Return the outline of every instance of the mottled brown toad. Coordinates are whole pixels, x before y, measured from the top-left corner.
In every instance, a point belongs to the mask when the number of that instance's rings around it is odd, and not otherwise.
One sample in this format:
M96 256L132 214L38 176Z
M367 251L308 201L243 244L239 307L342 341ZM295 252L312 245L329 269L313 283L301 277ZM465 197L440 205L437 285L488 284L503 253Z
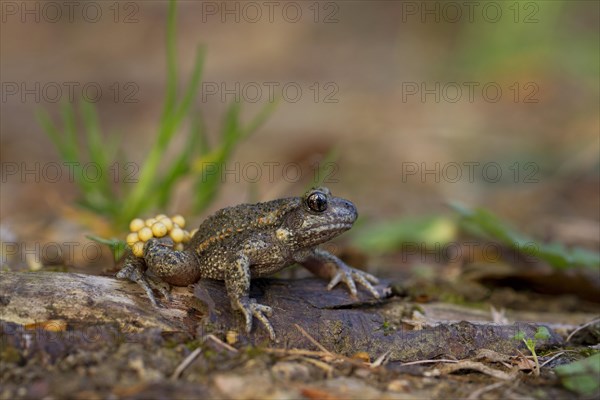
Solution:
M271 315L272 309L249 298L250 279L272 274L295 263L303 265L317 275L331 279L327 288L331 289L340 282L345 282L353 296L357 293L355 280L379 299L379 295L371 284L379 282L377 278L365 272L352 268L335 256L317 247L352 227L358 215L355 206L349 201L333 196L327 188L316 188L308 192L302 197L285 198L257 204L244 204L220 210L203 222L196 233L182 251L174 251L171 244L157 239L150 239L144 246L143 259L129 254L122 270L117 274L117 278L135 281L144 288L153 304L158 305L151 288L157 288L165 297L169 295L166 283L179 286L189 285L203 278L223 280L233 308L241 311L245 317L246 331L251 332L253 316L263 323L273 341L276 335L266 315Z

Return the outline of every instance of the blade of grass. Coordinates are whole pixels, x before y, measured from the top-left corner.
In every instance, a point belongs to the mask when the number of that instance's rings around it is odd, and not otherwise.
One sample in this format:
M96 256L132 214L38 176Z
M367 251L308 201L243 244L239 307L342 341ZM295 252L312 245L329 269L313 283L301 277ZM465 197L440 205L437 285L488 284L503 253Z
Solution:
M101 244L107 245L111 249L115 261L119 260L123 255L126 251L127 245L125 241L117 239L107 239L103 238L93 235L86 235L86 238Z
M201 140L200 128L197 119L193 118L188 139L184 150L171 165L169 169L159 183L160 189L159 191L157 187L157 192L159 195L158 204L161 208L166 206L170 199L174 185L179 179L189 173L191 161L195 151L197 152L198 144Z
M556 269L563 269L583 266L584 267L596 270L600 267L600 254L580 248L568 249L560 243L540 243L510 227L486 209L479 209L471 210L461 205L450 203L452 207L462 215L461 227L469 233L488 239L496 240L524 254L544 260Z
M82 160L80 160L80 153L78 147L78 142L76 132L76 122L74 109L70 103L63 103L61 107L61 113L64 124L64 149L65 153L64 157L67 162L71 164L73 168L74 180L84 195L92 190L91 182L84 176L83 171Z
M76 184L79 188L82 194L82 198L77 201L79 205L98 213L106 214L107 211L106 206L110 203L110 199L105 196L98 193L98 185L88 179L88 178L83 172L83 168L84 160L81 159L81 152L77 145L75 129L76 124L74 111L69 103L62 106L62 117L65 127L65 132L60 132L51 120L48 114L43 111L38 111L36 116L43 128L55 145L61 157L68 166ZM100 173L105 174L102 170L102 166L98 166L101 168Z
M176 120L179 121L183 119L187 114L191 105L196 97L200 82L201 84L205 55L205 48L202 46L198 46L196 50L196 56L194 66L189 83L182 100L176 112Z
M240 104L232 104L227 111L220 137L220 146L211 149L204 125L193 120L187 147L170 164L165 161L166 150L183 122L189 116L200 87L204 60L204 48L200 46L196 49L195 63L188 84L179 102L177 97L178 81L176 51L176 0L169 0L166 33L166 72L167 78L164 109L159 122L157 135L141 167L136 185L127 191L119 177L127 163L118 163L122 159L118 145L118 137L110 135L103 139L95 108L86 100L77 111L82 113L85 141L81 150L77 142L77 123L73 106L67 103L61 109L63 128L59 129L52 121L49 115L42 112L38 112L38 119L57 148L64 161L71 164L71 169L75 174L75 181L82 195L78 203L99 213L111 216L115 225L122 226L139 213L159 203L162 207L169 202L172 190L176 182L195 170L198 162L214 161L219 169L225 160L229 159L237 143L257 129L274 109L274 103L270 103L244 128L240 122ZM219 183L219 174L209 177L208 183L202 182L199 193L203 194L205 199L202 204L207 205L215 196ZM88 160L96 165L102 174L99 181L85 175ZM201 156L194 160L195 155ZM111 182L113 175L116 180ZM114 159L115 163L108 165Z
M239 102L233 102L229 106L225 116L224 123L222 131L223 144L226 149L232 146L241 135L240 124L239 117L240 119L241 105Z
M267 119L274 111L278 105L278 101L275 101L266 103L262 110L257 114L245 128L243 132L243 136L247 137L261 127Z
M55 126L47 112L39 108L36 112L36 118L42 127L56 147L62 159L67 159L68 152L66 150L65 145L62 141L61 134L56 126Z
M177 86L176 53L176 3L174 0L170 0L168 8L166 35L166 47L167 69L167 76L165 102L163 112L163 119L172 114L173 110L175 106Z
M198 150L200 155L203 156L211 152L211 146L208 137L206 126L203 118L201 113L197 113L192 120L193 126L196 131L196 134L198 138Z
M187 113L197 93L197 89L200 82L203 63L203 48L198 48L195 65L190 83L179 108L174 103L166 105L157 138L146 159L140 172L138 183L130 193L125 200L125 206L123 214L123 220L128 220L136 215L145 208L149 208L152 204L151 197L152 192L155 187L154 182L159 167L162 161L165 150L183 119ZM167 41L168 51L167 49L168 64L175 63L175 19L176 11L175 2L171 1L169 5L169 11L167 33L168 37ZM170 97L173 93L172 91L176 84L169 80L167 102L171 101ZM172 70L168 79L176 78Z
M81 103L81 112L86 130L86 136L90 158L90 161L96 165L100 171L100 176L97 185L94 185L98 193L99 199L104 205L108 204L112 195L110 190L109 175L109 164L104 141L100 135L98 119L94 107L89 103L85 101Z
M275 108L276 103L267 103L263 109L259 112L245 128L241 127L240 122L241 105L234 102L229 106L225 116L221 136L222 140L218 149L212 151L194 162L194 170L200 172L196 185L196 197L193 208L195 212L201 212L212 202L218 193L219 185L221 183L221 172L223 165L229 158L235 146L238 142L252 133L262 125ZM213 168L207 171L206 164L210 164Z
M200 162L202 171L196 183L196 196L193 207L195 212L201 212L216 196L221 178L221 170L231 151L240 136L239 122L240 104L234 102L229 106L225 116L221 136L221 142L219 148L215 151L208 155L213 160ZM209 171L205 168L207 163L213 166Z
M204 58L204 52L202 47L198 47L194 67L191 78L183 98L179 105L174 105L170 113L164 115L162 121L157 140L156 147L163 148L168 145L172 137L183 120L188 113L191 105L197 94L199 85L201 81Z
M61 112L65 127L64 128L64 140L66 156L69 162L76 162L78 159L78 143L76 135L76 123L74 111L72 106L68 103L63 103L61 108Z

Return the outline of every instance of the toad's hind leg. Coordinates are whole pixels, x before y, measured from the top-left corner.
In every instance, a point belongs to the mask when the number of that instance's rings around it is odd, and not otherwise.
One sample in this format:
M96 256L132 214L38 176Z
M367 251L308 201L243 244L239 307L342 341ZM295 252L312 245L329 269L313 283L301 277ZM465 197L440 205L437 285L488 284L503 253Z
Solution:
M272 315L272 308L258 303L255 299L249 298L250 278L250 263L248 257L242 256L233 262L231 266L227 270L224 279L227 292L234 310L236 309L242 312L244 316L246 325L246 332L249 334L252 328L253 317L256 317L263 325L268 332L271 340L276 341L275 331L266 317Z
M150 273L154 276L170 284L178 286L186 286L196 282L200 279L200 265L195 255L191 252L173 250L172 246L161 242L155 239L151 239L144 245L144 259Z

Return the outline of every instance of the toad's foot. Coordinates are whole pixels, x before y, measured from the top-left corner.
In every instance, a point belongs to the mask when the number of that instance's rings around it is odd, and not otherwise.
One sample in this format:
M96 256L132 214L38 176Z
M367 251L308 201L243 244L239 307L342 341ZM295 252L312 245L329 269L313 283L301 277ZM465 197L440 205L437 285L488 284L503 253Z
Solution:
M250 298L246 301L237 301L236 308L244 314L246 332L249 334L252 328L253 317L256 317L263 325L268 332L271 340L276 342L276 336L274 330L267 317L272 315L272 308L268 306L257 303L255 299Z
M332 289L340 282L344 282L353 296L357 295L356 281L370 292L375 298L379 299L380 295L372 285L379 283L379 280L374 276L366 272L350 267L340 259L334 255L324 250L316 248L309 253L301 253L297 254L297 261L317 275L322 277L331 279L327 287L328 291ZM325 264L333 268L324 268Z
M357 295L356 282L357 282L367 289L375 298L379 299L380 295L372 285L379 283L378 278L366 272L352 268L341 262L336 263L337 271L329 283L326 289L330 290L334 288L338 283L343 282L347 285L353 297Z
M142 287L150 300L155 307L160 307L160 305L156 298L152 289L158 290L168 302L171 298L170 293L170 288L168 284L159 278L145 274L145 265L143 260L134 256L133 254L129 254L126 259L125 265L116 275L116 279L129 280L136 283Z

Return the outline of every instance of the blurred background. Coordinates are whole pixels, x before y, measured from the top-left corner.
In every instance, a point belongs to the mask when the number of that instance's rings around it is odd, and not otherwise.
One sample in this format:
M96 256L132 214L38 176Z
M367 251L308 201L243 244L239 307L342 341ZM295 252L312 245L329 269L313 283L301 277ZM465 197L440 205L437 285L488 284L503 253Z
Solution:
M218 195L200 214L191 214L195 188L185 180L176 186L166 211L183 213L194 226L210 211L243 202L298 195L313 183L317 164L321 163L320 177L333 193L352 200L358 206L362 225L452 213L447 202L459 202L469 207L484 207L517 228L537 238L598 250L600 231L599 150L599 3L590 1L464 2L409 1L241 2L179 2L176 26L177 91L182 94L189 82L198 45L205 47L203 81L189 113L202 115L209 141L216 143L228 108L236 99L241 102L241 121L248 122L274 98L277 106L257 130L234 146ZM1 57L2 109L0 118L2 179L0 215L4 240L57 240L91 231L73 229L71 224L85 221L84 215L68 211L81 194L64 167L58 180L46 167L63 161L34 115L42 108L59 125L61 104L77 104L85 95L94 104L102 134L118 134L121 161L142 164L156 137L166 95L166 26L168 5L167 1L79 2L69 7L55 2L7 2L2 3ZM174 138L163 156L165 164L185 150L188 140L184 133ZM139 173L118 164L119 173Z

